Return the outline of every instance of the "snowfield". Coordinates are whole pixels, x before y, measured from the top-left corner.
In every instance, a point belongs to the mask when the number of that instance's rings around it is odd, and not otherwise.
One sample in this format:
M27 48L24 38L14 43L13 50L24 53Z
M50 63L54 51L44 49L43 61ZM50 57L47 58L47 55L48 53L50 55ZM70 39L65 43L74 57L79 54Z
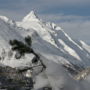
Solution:
M44 90L41 88L46 87L52 87L52 90L90 90L87 88L90 88L88 84L90 83L89 81L83 81L79 82L79 81L73 79L73 73L72 75L71 72L72 70L72 73L76 72L79 73L81 69L82 70L88 67L90 67L90 46L85 43L82 41L78 41L74 40L64 32L64 30L60 27L53 23L47 22L46 23L39 19L33 11L31 11L28 15L23 18L23 20L18 22L16 21L11 20L4 16L0 16L0 65L7 66L14 68L22 68L31 67L32 65L32 60L35 56L33 53L27 54L19 59L16 59L15 56L16 52L11 50L10 41L11 40L15 40L15 39L23 42L24 43L25 43L24 38L28 36L30 36L32 40L32 45L31 47L34 51L40 58L43 63L45 64L46 68L43 72L40 73L39 71L41 70L37 69L36 68L37 75L34 74L33 77L35 82L34 89L32 90ZM64 68L65 66L67 68ZM62 67L63 65L64 67Z

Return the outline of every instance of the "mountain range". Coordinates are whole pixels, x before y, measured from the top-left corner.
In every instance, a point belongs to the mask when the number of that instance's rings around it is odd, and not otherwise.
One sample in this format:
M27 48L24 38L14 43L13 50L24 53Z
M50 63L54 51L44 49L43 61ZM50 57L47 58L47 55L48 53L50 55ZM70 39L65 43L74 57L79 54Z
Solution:
M38 73L39 75L36 76L36 81L37 83L34 90L35 90L41 86L40 88L44 86L47 86L48 83L46 82L52 82L55 80L53 79L58 80L56 83L51 83L51 87L52 86L55 88L52 90L59 90L55 85L58 81L59 84L59 81L57 77L55 79L55 73L57 73L56 76L62 75L58 73L59 71L60 70L61 70L60 72L64 71L66 70L66 74L67 76L67 69L71 76L72 75L78 74L79 72L89 67L90 65L90 46L85 43L85 42L81 40L82 41L72 39L61 27L56 25L56 24L49 22L45 22L38 17L35 13L36 12L32 11L27 15L20 21L15 21L8 18L4 16L0 16L0 66L3 67L8 67L22 70L25 69L32 67L41 63L41 64L43 63L46 67L46 74L44 70L44 72L40 74L39 72L41 67L37 68L37 66L34 70L34 72ZM33 51L34 52L26 53L18 59L15 56L19 54L17 51L13 50L12 51L12 46L10 45L10 41L16 40L22 42L26 46L25 37L27 37L30 36L31 38L32 43L31 46L26 45L30 47ZM38 63L32 64L32 60L34 60L36 56L38 56L40 60ZM45 80L46 77L47 79L48 77L49 81ZM43 85L41 82L39 81L43 81ZM71 90L69 89L63 89L65 90ZM51 73L54 73L52 76ZM44 77L44 79L41 78ZM64 77L59 78L60 79ZM37 89L39 90L41 90L41 89ZM60 90L63 90L61 88ZM65 70L63 70L64 68ZM43 75L44 74L46 75ZM50 87L50 84L49 85Z

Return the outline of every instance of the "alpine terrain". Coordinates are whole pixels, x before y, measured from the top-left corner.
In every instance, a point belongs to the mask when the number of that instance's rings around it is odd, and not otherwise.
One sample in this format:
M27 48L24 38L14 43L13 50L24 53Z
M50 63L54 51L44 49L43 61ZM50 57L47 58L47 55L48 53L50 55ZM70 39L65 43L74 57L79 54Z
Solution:
M4 16L0 16L0 89L13 90L89 90L89 81L85 80L90 71L89 66L90 68L90 46L88 45L83 41L76 40L72 39L69 35L67 35L62 28L53 23L48 22L44 22L44 21L38 18L34 11L32 11L20 21L14 21Z

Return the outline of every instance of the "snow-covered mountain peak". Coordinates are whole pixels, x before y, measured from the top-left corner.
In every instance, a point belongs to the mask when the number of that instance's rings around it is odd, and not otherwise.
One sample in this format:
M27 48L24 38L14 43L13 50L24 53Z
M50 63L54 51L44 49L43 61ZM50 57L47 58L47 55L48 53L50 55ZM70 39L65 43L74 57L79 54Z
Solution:
M53 87L57 86L58 87L60 86L59 81L65 79L65 83L66 82L66 78L62 77L61 76L65 75L63 68L59 68L62 66L63 66L68 70L64 70L70 72L72 76L78 73L85 68L90 67L90 46L86 44L86 43L82 41L78 41L74 40L66 33L64 31L62 28L53 23L48 22L44 22L39 19L38 18L34 12L35 11L31 11L22 21L18 22L16 22L3 16L0 16L0 65L8 66L16 70L20 69L18 71L22 73L20 74L28 77L30 76L28 75L27 76L28 68L32 70L32 78L31 76L29 77L36 81L35 82L34 88L36 88L32 90L43 90L40 88L48 86ZM60 89L69 90L73 90L71 89L67 89L67 88L65 84L65 89L61 87L60 88ZM19 52L25 52L22 57L21 57ZM11 72L10 77L13 76L13 73L11 69ZM43 80L45 85L40 84ZM54 90L60 90L57 88L55 89L51 88ZM19 51L19 47L20 49L25 51ZM5 70L10 70L5 67ZM2 68L0 70L5 72ZM38 83L39 83L41 87L37 87L39 86ZM19 75L19 73L16 72L17 75ZM15 44L12 43L13 40ZM25 74L23 73L21 72L25 72ZM17 79L15 75L15 79ZM28 36L29 38L29 39L27 38ZM30 44L27 43L30 42ZM81 75L82 74L78 75L81 76ZM60 84L63 85L63 83ZM30 81L30 83L29 86L31 83ZM34 74L34 78L33 76Z
M32 40L32 47L35 51L36 52L40 55L48 59L49 60L56 61L54 62L59 62L63 64L70 64L68 63L72 64L80 66L80 65L83 66L81 65L87 66L87 64L90 65L89 63L90 55L89 51L85 48L83 46L80 42L78 43L72 39L69 35L64 32L64 30L62 30L62 28L53 23L49 23L45 22L45 23L39 20L35 14L34 11L32 11L25 17L24 17L23 21L19 22L16 22L16 26L12 25L12 23L14 23L12 20L8 19L10 20L6 23L2 22L6 20L0 20L1 23L0 28L0 39L2 40L0 44L0 46L4 47L4 44L7 48L7 46L6 44L10 41L8 40L12 40L16 39L21 41L24 37L31 36ZM8 22L12 21L11 23Z
M24 22L31 21L39 21L38 17L37 16L34 11L31 11L29 14L24 17L22 21Z

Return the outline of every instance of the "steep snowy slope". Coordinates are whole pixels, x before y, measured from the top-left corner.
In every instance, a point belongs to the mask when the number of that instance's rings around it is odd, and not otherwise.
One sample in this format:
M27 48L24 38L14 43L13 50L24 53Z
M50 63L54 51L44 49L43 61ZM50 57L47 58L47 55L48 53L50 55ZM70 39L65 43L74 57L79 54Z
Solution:
M20 59L22 60L18 60L15 58L16 52L15 52L11 50L11 46L9 42L11 41L9 40L18 40L24 42L24 37L22 37L18 31L19 31L19 30L18 26L17 28L15 22L13 22L13 21L8 19L7 17L1 16L0 17L0 63L8 66L14 67L18 67L28 65L28 64L30 61L30 59L31 61L34 56L33 54L27 55L23 58ZM24 60L25 57L26 60Z
M83 48L87 50L85 51L88 51L90 54L90 46L85 43L85 42L81 40L80 42Z
M38 18L32 10L21 22L17 22L17 25L20 27L22 27L28 30L25 31L27 31L27 35L32 32L34 32L37 34L33 36L34 40L33 39L33 44L32 46L34 50L35 48L35 51L41 55L45 56L47 59L51 59L56 62L68 64L74 64L80 66L78 65L82 66L86 66L90 65L89 63L90 58L88 57L90 55L90 53L87 53L88 52L83 49L85 48L79 45L81 44L79 44L73 40L63 31L61 27L59 27L53 23L47 23L43 22L39 19ZM88 54L88 56L87 55Z
M1 17L0 18L0 50L3 49L9 50L8 49L10 48L9 41L10 40L16 39L23 40L22 37L23 36L19 36L21 35L16 31L16 28L12 25L11 27L10 23L6 23L9 21L5 19L7 18L3 17L5 18ZM8 47L8 48L7 49L7 47ZM1 53L1 52L0 51L0 53Z

